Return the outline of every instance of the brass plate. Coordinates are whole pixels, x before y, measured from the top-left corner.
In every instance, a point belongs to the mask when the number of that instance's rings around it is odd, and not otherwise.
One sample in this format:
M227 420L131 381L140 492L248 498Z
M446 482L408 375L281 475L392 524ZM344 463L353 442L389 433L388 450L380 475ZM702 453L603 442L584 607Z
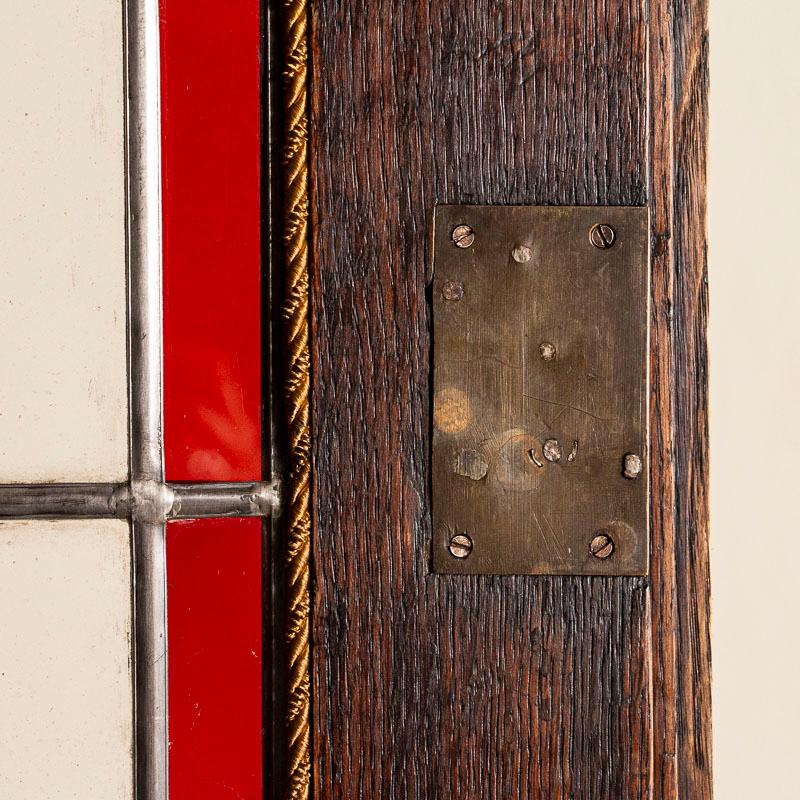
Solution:
M604 207L439 206L435 211L433 304L434 378L432 459L433 563L435 572L465 574L644 575L648 568L648 346L649 300L648 217L646 208Z

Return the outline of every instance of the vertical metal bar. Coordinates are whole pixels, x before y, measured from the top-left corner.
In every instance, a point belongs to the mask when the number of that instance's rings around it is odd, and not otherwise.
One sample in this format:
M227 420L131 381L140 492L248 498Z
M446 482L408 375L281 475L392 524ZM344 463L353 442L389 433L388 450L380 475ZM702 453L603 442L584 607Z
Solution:
M163 476L162 433L162 341L160 207L160 158L158 0L127 0L127 150L129 305L131 479L161 481Z
M137 522L133 526L134 555L135 679L135 779L137 800L167 800L168 793L167 754L167 684L165 524Z
M163 480L162 415L162 347L160 197L161 193L159 101L159 24L157 0L125 0L125 20L127 93L126 117L129 314L129 361L130 475L133 491ZM137 800L168 800L167 748L166 563L164 522L136 521L133 525L135 720L135 779Z

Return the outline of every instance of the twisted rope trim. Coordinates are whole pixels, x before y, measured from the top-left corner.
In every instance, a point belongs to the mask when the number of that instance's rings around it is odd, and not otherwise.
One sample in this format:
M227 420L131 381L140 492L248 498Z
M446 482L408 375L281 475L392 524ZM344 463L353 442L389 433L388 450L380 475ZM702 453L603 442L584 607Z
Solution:
M281 17L284 90L285 138L282 156L284 201L285 293L283 310L286 354L286 412L288 428L289 465L286 490L287 580L287 709L286 713L287 755L286 797L290 800L309 800L311 763L310 748L310 635L309 606L311 525L310 516L310 393L308 223L309 192L308 185L307 47L308 0L283 0Z

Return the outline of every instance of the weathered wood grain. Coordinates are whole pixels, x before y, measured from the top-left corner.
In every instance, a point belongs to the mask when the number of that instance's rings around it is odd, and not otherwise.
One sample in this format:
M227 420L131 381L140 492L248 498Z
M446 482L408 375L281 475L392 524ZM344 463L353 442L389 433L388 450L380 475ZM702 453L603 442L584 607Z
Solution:
M503 2L426 0L418 2L317 0L312 6L312 242L314 497L314 784L317 798L525 798L613 800L708 797L706 595L694 600L706 580L702 196L705 90L703 3L651 3L649 28L643 0L507 0ZM654 543L653 595L642 578L437 577L430 573L430 311L427 293L431 267L430 227L434 203L646 204L649 179L654 211L652 466ZM653 107L653 121L669 127L649 137L648 87L664 106Z
M674 78L675 95L672 108L674 181L673 186L674 281L673 336L675 372L674 427L674 452L676 496L675 527L676 622L677 638L676 723L678 735L678 794L680 798L711 797L710 661L709 612L710 602L708 536L708 476L707 363L706 330L708 314L706 221L706 167L708 56L707 8L705 0L682 0L673 4Z
M651 369L653 394L651 403L653 470L651 586L652 590L654 797L669 800L712 797L708 552L708 469L706 320L707 316L706 224L707 50L707 5L705 0L688 0L682 3L652 3L650 67L653 117L651 127L651 216L653 228L653 285Z
M673 193L674 178L672 109L674 96L672 26L666 3L653 3L650 24L650 77L651 105L650 158L653 166L650 175L651 247L651 404L650 452L651 456L651 556L650 575L653 643L652 648L653 713L653 791L657 800L678 800L678 776L676 703L677 657L675 547L674 387L673 306L674 302Z

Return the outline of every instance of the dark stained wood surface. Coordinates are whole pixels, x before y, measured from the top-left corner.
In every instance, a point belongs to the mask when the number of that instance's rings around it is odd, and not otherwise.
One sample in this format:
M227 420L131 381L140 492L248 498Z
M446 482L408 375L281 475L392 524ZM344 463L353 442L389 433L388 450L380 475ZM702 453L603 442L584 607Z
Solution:
M673 4L673 76L675 91L672 105L673 177L674 300L672 310L674 361L674 461L676 496L675 511L676 683L676 711L678 778L678 798L711 797L711 691L709 621L708 484L707 357L706 336L708 309L706 222L706 161L708 65L708 35L705 3L685 1Z
M317 0L312 5L312 241L314 497L314 785L317 798L525 798L613 800L709 797L704 290L705 11L701 2L651 3L649 26L643 0L417 2ZM431 222L434 203L575 204L644 204L653 197L652 482L653 578L437 577L430 572L430 316ZM654 99L652 127L648 118L648 87ZM653 67L647 75L648 40Z
M653 657L653 797L662 800L712 797L709 620L707 366L706 162L708 59L707 7L705 0L683 0L677 3L652 2L650 29L652 106L650 196L653 249L652 275L651 398L652 504L651 592Z

